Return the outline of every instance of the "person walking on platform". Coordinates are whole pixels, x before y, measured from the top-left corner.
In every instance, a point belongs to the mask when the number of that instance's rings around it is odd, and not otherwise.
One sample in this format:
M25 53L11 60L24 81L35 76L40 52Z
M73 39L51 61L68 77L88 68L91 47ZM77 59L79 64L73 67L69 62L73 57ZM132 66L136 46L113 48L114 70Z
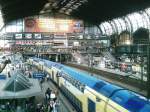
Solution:
M57 99L55 103L55 112L60 112L60 101Z
M11 78L10 71L8 71L8 77Z
M48 111L46 112L53 112L54 108L54 101L51 100L48 105Z
M50 99L51 91L51 90L52 89L48 88L45 93L45 98L47 103Z
M9 112L11 110L11 106L9 102L7 102L6 106L7 112Z
M54 91L52 91L50 95L50 100L54 101L55 103L56 99L57 99Z
M28 77L31 78L32 78L32 76L30 72L29 71Z
M45 80L44 78L43 78L42 77L40 81L41 89L43 89L42 83L43 84Z
M48 73L46 76L47 81L50 81L50 77Z

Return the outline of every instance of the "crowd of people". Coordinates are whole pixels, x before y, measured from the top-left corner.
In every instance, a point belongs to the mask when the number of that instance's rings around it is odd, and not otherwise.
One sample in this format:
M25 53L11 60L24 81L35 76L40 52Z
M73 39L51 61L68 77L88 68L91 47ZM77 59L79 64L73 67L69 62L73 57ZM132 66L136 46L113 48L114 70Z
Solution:
M35 109L35 105L34 100L35 102L35 97L30 97L32 98L17 99L2 100L0 100L0 112L36 112L34 111Z
M60 111L59 107L60 103L57 97L58 97L58 92L56 91L54 91L49 88L48 88L45 93L44 103L41 104L37 104L36 112L60 112Z
M60 107L60 103L58 97L58 91L56 90L52 90L49 88L47 88L47 89L44 96L44 100L42 103L42 101L38 103L36 101L35 97L27 99L18 99L6 101L5 104L3 101L2 105L0 102L0 112L61 112Z
M21 99L21 103L19 103L20 101L20 99L11 100L11 99L5 102L1 102L0 100L0 112L61 112L59 108L60 108L60 103L58 97L58 91L56 90L52 90L49 88L47 88L47 89L44 96L44 100L42 103L42 101L38 103L36 101L35 97L31 99L32 98L26 99ZM50 81L50 78L48 74L46 74L45 77L41 78L39 81L40 81L41 89L44 90L42 86L42 84L46 81ZM22 73L23 73L29 78L33 78L33 76L32 72L29 72L33 70L28 69L28 72L24 72L26 71L24 67L22 70L21 68ZM11 76L10 70L7 75L8 75L9 79ZM14 71L14 68L13 69Z

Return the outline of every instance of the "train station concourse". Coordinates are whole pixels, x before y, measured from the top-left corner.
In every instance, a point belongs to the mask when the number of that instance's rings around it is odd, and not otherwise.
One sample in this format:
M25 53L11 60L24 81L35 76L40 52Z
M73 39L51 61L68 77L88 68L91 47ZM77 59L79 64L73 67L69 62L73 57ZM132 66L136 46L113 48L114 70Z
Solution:
M150 0L0 0L0 112L150 112Z

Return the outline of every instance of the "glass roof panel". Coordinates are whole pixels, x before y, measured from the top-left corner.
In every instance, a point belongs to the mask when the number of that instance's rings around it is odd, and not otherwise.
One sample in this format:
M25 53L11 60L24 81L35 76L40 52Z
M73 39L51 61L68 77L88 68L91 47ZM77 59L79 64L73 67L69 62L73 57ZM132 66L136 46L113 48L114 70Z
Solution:
M5 91L6 90L10 91L15 92L27 89L29 89L31 85L29 81L27 80L29 79L25 79L27 78L23 76L20 72L16 72L11 78L8 82L5 87Z
M149 28L149 26L150 24L148 15L144 12L142 14L143 23L145 28Z
M105 29L102 23L100 26L100 28L103 34L106 34Z
M116 26L118 34L119 33L122 31L122 27L118 20L119 19L115 19L113 20Z
M148 8L145 10L148 15L150 16L150 8Z
M115 21L111 21L110 23L112 26L113 33L117 33L118 31L116 24L113 22Z
M134 15L138 25L138 29L140 27L144 27L142 15L139 13L134 13Z
M127 27L125 22L122 18L118 18L118 22L120 23L122 30L122 31L127 30Z
M113 33L112 27L110 23L109 22L105 22L104 24L106 31L107 35L109 35Z
M130 19L132 26L133 29L131 30L135 31L139 28L138 27L137 21L134 15L135 14L131 14L129 15L128 16L129 20Z
M132 26L131 22L128 17L125 17L124 20L126 22L126 26L128 30L128 31L132 31Z
M103 32L105 33L103 34L110 35L113 33L113 29L110 23L109 22L105 22L101 24L100 27L102 31Z

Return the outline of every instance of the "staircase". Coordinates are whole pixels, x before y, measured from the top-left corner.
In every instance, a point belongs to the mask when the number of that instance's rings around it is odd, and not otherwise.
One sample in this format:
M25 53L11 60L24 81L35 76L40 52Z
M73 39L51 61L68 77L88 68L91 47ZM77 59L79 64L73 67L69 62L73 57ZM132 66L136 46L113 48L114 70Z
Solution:
M81 56L83 55L78 52L74 52L70 54L72 54L72 56L77 63L82 64L87 64L88 63L87 59L83 56Z
M103 56L107 58L108 59L109 59L113 62L117 61L116 60L114 56L108 51L104 51L106 52L102 52Z

